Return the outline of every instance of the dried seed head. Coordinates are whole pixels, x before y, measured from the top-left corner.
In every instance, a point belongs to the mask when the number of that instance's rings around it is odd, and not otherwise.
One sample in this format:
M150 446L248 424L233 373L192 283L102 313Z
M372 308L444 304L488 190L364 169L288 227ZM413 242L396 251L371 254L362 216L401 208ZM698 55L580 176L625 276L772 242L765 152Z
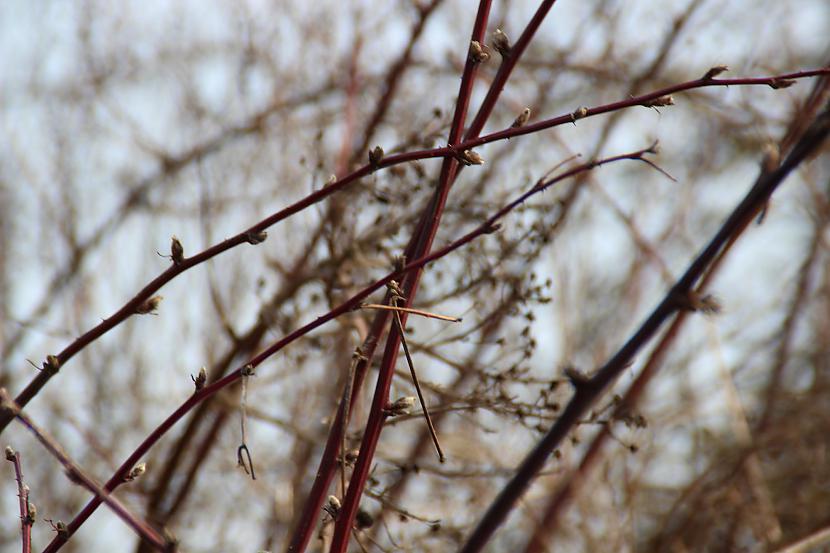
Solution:
M345 460L346 464L350 466L355 463L359 455L359 449L351 449L345 453Z
M198 374L195 378L191 376L194 382L196 392L200 390L205 386L207 378L206 368L203 365L199 370Z
M394 296L398 299L403 299L404 295L402 290L399 284L396 280L391 280L387 283L387 287L392 294Z
M516 118L512 123L511 128L519 128L525 125L528 121L530 117L531 113L531 109L527 106Z
M136 308L136 314L155 314L157 309L159 305L163 299L163 296L159 295L149 298Z
M705 314L712 315L718 314L722 311L722 306L719 300L715 296L708 294L697 300L694 305L695 310Z
M171 259L175 265L180 265L184 260L184 254L183 247L180 241L176 236L171 236Z
M710 68L703 76L703 80L708 80L712 79L721 74L729 70L729 67L725 65L717 65Z
M690 290L685 295L677 296L677 303L679 308L686 311L699 312L709 315L717 314L721 312L722 307L719 300L713 294L708 294L702 296L696 292Z
M374 519L372 515L363 509L361 507L356 514L355 523L358 530L362 530L371 527L374 523Z
M476 63L482 63L487 61L490 57L487 47L483 45L479 42L474 40L475 41L471 41L469 55L471 60Z
M328 495L327 502L323 509L333 518L336 519L339 513L342 506L341 502L337 497L333 495Z
M369 155L369 160L370 166L374 169L378 168L384 156L384 151L380 146L376 146L374 149L370 150Z
M134 481L146 472L146 463L142 462L137 465L124 477L124 481L127 482Z
M465 150L462 154L460 159L464 164L468 166L473 165L481 165L485 162L482 156L473 150Z
M415 397L409 396L405 396L398 399L393 403L388 405L386 409L387 416L400 416L408 414L415 403Z
M509 56L511 49L511 44L508 36L504 33L502 29L496 29L493 34L492 41L492 45L499 53L503 58Z
M571 114L572 122L574 122L579 119L586 117L588 114L588 109L585 107L579 107Z
M244 236L247 242L252 245L257 245L265 241L268 235L266 231L261 231L259 232L249 232Z
M5 458L10 461L14 460L16 452L15 451L11 446L6 446L5 449Z

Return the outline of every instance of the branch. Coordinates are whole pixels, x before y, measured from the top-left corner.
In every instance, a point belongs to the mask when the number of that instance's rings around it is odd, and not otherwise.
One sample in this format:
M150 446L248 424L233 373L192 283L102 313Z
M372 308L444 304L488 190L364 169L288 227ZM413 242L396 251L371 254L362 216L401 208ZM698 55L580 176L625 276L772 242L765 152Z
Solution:
M358 307L369 296L394 279L399 279L414 270L424 266L447 255L480 237L494 232L499 228L498 221L531 197L544 191L564 180L606 164L622 160L640 160L646 154L652 152L652 147L637 151L582 164L536 185L502 208L474 229L445 247L412 262L380 278L332 310L284 337L229 374L197 391L159 425L136 449L115 472L103 489L110 493L121 484L128 473L166 433L194 407L240 379L243 372L256 367L291 343L326 323ZM56 536L43 553L52 553L60 548L94 512L101 503L100 497L94 497L68 525L65 535ZM334 445L334 454L329 461L336 465L337 449ZM337 417L342 416L342 403Z
M743 200L735 209L707 246L693 262L638 330L598 372L583 385L576 386L574 395L554 425L520 465L511 481L503 488L468 539L460 552L469 553L481 551L546 462L549 456L603 392L625 369L633 357L657 332L665 321L679 309L697 281L736 233L752 219L768 200L773 192L793 169L819 148L830 132L830 105L815 121L779 168L762 174Z
M130 300L110 316L75 340L53 357L58 360L57 368L51 365L37 375L14 400L21 408L26 406L56 373L58 368L64 367L69 360L89 345L133 315L148 300L165 285L184 272L216 256L242 244L256 244L267 238L266 229L346 188L358 180L378 170L413 161L434 158L456 158L478 146L529 134L575 121L574 114L578 112L580 119L642 105L673 93L711 86L750 85L761 85L782 88L782 83L790 83L795 80L822 75L830 75L830 67L820 69L784 74L775 76L738 79L697 79L617 102L592 108L580 108L574 112L520 127L512 127L480 137L467 139L455 145L385 156L376 165L366 164L350 174L290 205L237 234L188 258L182 258L180 263L172 265L148 283ZM0 435L14 418L9 412L0 412Z
M66 471L67 476L71 481L84 487L95 495L95 499L107 504L113 512L129 526L144 540L149 543L157 550L166 552L175 550L175 543L162 537L148 524L129 511L120 501L110 495L109 491L103 488L89 476L75 463L70 459L57 442L36 425L14 402L4 388L0 388L0 401L5 409L13 411L15 416L60 463Z

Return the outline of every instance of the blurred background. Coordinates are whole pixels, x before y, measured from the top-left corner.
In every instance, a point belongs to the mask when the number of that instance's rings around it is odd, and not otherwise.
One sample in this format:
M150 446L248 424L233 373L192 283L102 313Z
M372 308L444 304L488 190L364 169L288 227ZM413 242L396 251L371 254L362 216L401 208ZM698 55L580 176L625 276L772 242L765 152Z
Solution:
M177 235L189 257L359 168L377 144L388 154L445 145L478 3L446 0L371 2L314 1L51 2L9 0L0 7L0 385L17 395L37 373L36 366L113 313L169 265L170 236ZM675 106L633 108L481 147L486 164L464 170L452 190L435 248L455 240L558 166L639 150L659 139L661 154L654 160L675 182L642 162L617 162L561 184L525 203L490 234L427 267L415 306L464 319L460 324L410 317L406 334L449 461L439 465L418 413L388 421L361 507L373 518L353 544L355 551L454 551L573 393L562 372L571 366L591 375L629 337L753 184L768 144L779 144L827 83L808 78L789 88L712 86L674 95ZM646 350L557 453L490 545L493 552L524 548L553 492L570 473L595 431L606 425L614 435L551 539L550 551L768 551L828 525L830 388L829 159L826 154L799 168L774 196L761 223L751 226L730 253L709 289L722 304L721 314L689 318L636 411L641 424L608 419L614 399L638 375ZM212 380L232 370L282 336L325 313L393 268L436 184L440 158L383 169L269 229L267 242L238 247L188 271L164 287L158 313L132 317L69 361L25 410L89 473L104 482L149 433L193 392L191 377L204 365ZM135 512L178 536L184 552L283 550L310 487L355 348L361 343L373 313L357 310L300 339L259 367L248 387L248 442L258 477L254 481L235 465L240 432L240 387L230 388L180 422L149 454L146 474L116 493ZM713 65L729 65L725 78L775 75L826 66L830 61L830 5L824 0L558 1L506 85L484 133L506 128L526 106L533 122L701 77ZM70 521L90 498L19 424L11 425L1 439L19 451L39 518L33 529L36 551L56 533L44 519ZM101 507L63 551L145 551L130 530L112 513ZM10 462L4 464L0 488L0 550L19 550L16 486ZM534 12L536 1L495 1L489 24L516 40ZM375 382L371 371L349 432L348 447L357 448ZM495 52L479 73L471 109L474 115L501 60ZM403 358L391 398L414 394ZM321 511L322 535L332 527Z

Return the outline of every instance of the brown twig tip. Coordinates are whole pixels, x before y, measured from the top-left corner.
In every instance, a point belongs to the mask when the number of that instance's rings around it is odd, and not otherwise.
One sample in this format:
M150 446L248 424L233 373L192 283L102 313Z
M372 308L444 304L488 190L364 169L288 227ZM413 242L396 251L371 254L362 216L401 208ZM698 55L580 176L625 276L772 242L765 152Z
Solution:
M661 152L661 148L658 140L655 140L650 146L643 151L643 154L650 153L648 154L659 155Z
M146 300L136 308L135 313L138 314L155 314L163 298L164 297L160 295L156 295L151 297Z
M712 67L706 72L702 78L704 80L710 80L727 71L729 71L729 67L725 65L717 65Z
M490 58L490 54L486 46L477 41L473 40L470 44L469 55L470 59L475 63L484 63Z
M527 106L516 118L511 125L511 128L519 128L524 126L528 121L530 117L531 113L531 109Z
M370 150L368 155L369 159L369 163L372 169L377 169L379 166L384 156L384 150L380 146L376 146L371 150Z
M171 236L171 246L170 250L171 252L170 256L174 264L178 266L184 261L184 253L183 246L179 239L175 236Z
M482 165L485 161L482 156L473 150L464 150L459 157L461 162L468 166L475 165Z
M578 107L575 111L571 113L571 119L574 124L576 120L586 117L588 114L588 108L584 107Z
M124 477L124 482L131 482L137 479L143 475L146 471L146 462L142 462L137 465L131 469L129 473Z
M496 29L493 34L492 41L493 46L503 58L509 56L512 47L509 38L502 29Z
M673 96L669 95L665 95L639 104L644 107L651 108L670 106L675 104Z
M769 85L772 89L779 89L788 88L796 84L797 81L793 79L788 79L774 78L770 80Z
M675 300L679 309L692 312L699 312L708 315L712 315L719 314L722 310L722 306L720 302L714 295L710 294L702 295L695 291L690 290L685 294L675 294Z
M191 376L192 381L193 380L196 392L200 391L206 385L207 377L206 369L203 365L199 370L199 371L196 377Z
M265 231L260 231L258 232L249 232L245 234L245 239L249 244L253 245L257 245L263 242L267 239L268 233Z

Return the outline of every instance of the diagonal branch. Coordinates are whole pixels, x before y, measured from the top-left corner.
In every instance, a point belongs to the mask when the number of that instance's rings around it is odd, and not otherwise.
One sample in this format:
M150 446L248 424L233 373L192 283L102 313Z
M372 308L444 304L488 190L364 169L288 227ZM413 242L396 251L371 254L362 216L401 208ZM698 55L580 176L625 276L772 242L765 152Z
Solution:
M692 263L638 330L622 347L592 378L583 381L573 380L575 393L557 421L543 438L525 458L508 484L503 488L470 536L461 551L467 553L481 551L544 465L549 456L592 405L626 368L636 352L646 345L659 330L665 321L679 310L697 282L731 239L754 217L789 173L819 148L830 132L830 105L816 119L780 167L773 171L763 173L754 185L718 231L707 246Z

